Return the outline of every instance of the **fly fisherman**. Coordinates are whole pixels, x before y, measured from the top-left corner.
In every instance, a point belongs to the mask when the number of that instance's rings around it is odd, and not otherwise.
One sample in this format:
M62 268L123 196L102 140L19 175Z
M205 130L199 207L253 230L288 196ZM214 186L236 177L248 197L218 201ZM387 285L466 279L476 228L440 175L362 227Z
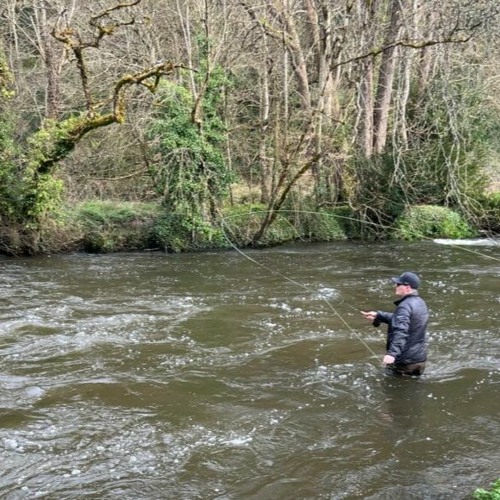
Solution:
M427 353L426 336L426 330L429 316L427 306L423 299L419 296L418 289L420 285L420 278L413 272L404 272L401 276L392 278L395 294L399 297L395 302L396 308L393 313L378 311L361 311L363 317L377 327L382 323L388 324L386 351L382 363L395 374L419 376L425 371Z

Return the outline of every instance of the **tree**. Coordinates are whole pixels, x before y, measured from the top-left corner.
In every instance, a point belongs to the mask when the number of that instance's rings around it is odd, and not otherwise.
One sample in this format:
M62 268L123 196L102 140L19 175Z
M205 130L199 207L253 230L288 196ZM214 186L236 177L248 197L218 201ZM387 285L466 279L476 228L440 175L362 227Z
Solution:
M12 188L15 184L15 170L13 160L15 148L13 138L13 123L11 109L9 105L13 94L13 77L8 66L2 44L0 44L0 227L5 224L5 215L9 214L12 208L13 199L15 195Z
M8 135L21 153L13 154L8 178L16 179L15 211L21 220L36 220L54 201L60 172L74 189L70 195L127 196L131 192L152 197L152 181L134 181L150 171L162 192L172 193L175 169L167 174L164 163L153 156L162 140L145 133L152 116L167 124L171 118L165 103L142 90L156 90L158 81L167 74L190 111L185 126L197 133L192 143L215 146L226 168L235 170L250 185L258 185L269 214L255 237L256 243L281 208L310 209L344 203L359 213L379 213L387 220L394 215L394 206L430 198L456 204L465 157L470 166L473 154L463 148L478 148L457 125L457 118L470 116L473 99L458 100L453 80L472 63L480 71L487 59L479 46L496 47L485 38L499 36L494 24L499 12L495 1L444 0L438 4L413 0L265 0L259 3L198 0L102 0L97 3L60 0L5 0L0 9L7 64L16 76L14 98L1 104L14 110ZM222 87L216 118L206 114L212 97L207 94L219 70L232 82ZM219 120L225 126L224 141L211 141L209 126ZM214 211L205 197L199 213L209 214ZM484 76L490 86L495 69L494 63ZM181 60L187 71L163 61ZM400 196L395 204L385 198L386 192ZM427 181L438 177L439 194ZM127 124L111 131L110 124L123 123L127 114ZM224 203L222 197L212 200L215 205ZM463 113L457 113L457 105L463 106ZM144 191L135 188L142 183Z
M129 2L117 3L91 15L86 29L71 23L66 11L61 12L56 19L51 32L53 37L65 47L66 52L74 58L80 81L84 105L84 110L73 109L62 118L54 117L59 114L55 89L46 94L52 97L47 108L47 113L40 125L26 140L26 152L16 158L17 167L20 173L21 193L14 207L10 208L9 215L22 224L30 223L35 224L45 211L53 207L54 196L59 184L52 176L55 168L62 159L66 158L85 135L92 131L116 123L123 123L125 119L127 93L132 86L140 86L154 92L162 76L172 74L177 66L170 62L162 62L141 70L119 76L109 87L110 97L103 101L95 94L87 61L87 52L98 51L105 40L124 27L131 26L136 22L131 10L142 0L134 0ZM43 43L45 59L47 59L47 44L44 35L40 39ZM50 86L57 88L53 80ZM49 72L49 83L53 75Z

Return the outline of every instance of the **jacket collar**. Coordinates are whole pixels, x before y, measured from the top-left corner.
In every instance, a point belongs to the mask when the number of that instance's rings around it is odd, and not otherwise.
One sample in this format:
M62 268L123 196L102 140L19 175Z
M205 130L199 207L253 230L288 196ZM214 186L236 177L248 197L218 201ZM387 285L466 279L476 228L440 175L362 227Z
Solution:
M414 296L419 296L418 290L413 290L413 291L406 295L400 298L395 301L394 302L395 305L398 305L403 301L409 297Z

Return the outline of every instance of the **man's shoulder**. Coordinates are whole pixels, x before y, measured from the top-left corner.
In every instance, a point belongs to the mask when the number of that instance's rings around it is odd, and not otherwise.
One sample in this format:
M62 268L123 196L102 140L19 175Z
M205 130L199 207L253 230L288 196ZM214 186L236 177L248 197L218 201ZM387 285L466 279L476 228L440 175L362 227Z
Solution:
M413 294L408 296L409 300L403 301L406 302L408 307L414 310L417 310L421 312L427 311L427 305L424 299L418 294Z
M410 307L414 306L418 304L418 305L427 307L426 304L425 300L417 293L413 293L405 296L398 302L398 306L403 307Z

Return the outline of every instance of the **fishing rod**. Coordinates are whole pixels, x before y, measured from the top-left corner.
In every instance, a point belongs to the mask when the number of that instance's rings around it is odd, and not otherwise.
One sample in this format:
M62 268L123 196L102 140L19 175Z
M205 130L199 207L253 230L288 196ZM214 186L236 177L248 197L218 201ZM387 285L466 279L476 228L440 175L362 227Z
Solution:
M229 229L226 224L226 219L248 215L263 214L268 214L270 210L254 210L244 214L239 214L221 218L221 230L224 237L232 248L243 257L252 263L294 285L305 290L309 293L314 294L315 292L305 285L289 277L278 271L267 266L256 260L238 247L229 237L226 230ZM344 325L371 354L374 358L379 359L379 357L356 331L350 325L340 313L324 295L320 294L320 298L328 307L340 320ZM352 217L326 214L316 211L298 210L281 210L277 213L295 213L320 214L324 216L338 218L359 222L359 220ZM459 248L474 254L500 262L498 258L458 245L451 244L450 246ZM382 224L369 221L363 222L384 229L389 229L389 227ZM358 313L363 311L347 303L342 300L343 305ZM434 241L433 239L424 236L423 239Z

